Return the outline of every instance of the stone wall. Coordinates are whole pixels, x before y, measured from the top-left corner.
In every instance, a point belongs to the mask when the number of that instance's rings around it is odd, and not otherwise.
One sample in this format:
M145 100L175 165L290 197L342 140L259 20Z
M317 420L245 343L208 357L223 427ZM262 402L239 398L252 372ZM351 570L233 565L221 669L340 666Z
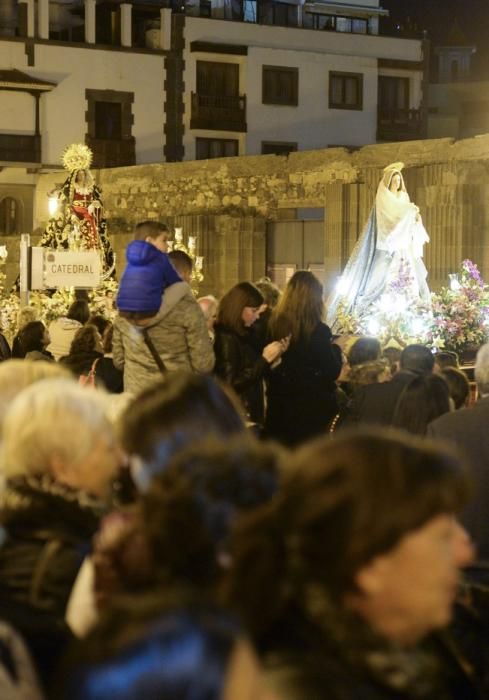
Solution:
M404 161L406 185L412 199L419 207L431 240L425 251L431 288L446 284L448 273L457 270L463 257L471 257L489 281L489 134L462 141L445 139L368 146L351 153L341 148L293 153L288 156L255 156L192 162L145 165L96 171L96 179L102 188L109 229L118 257L119 272L123 268L124 252L135 223L147 219L161 220L184 227L185 232L199 237L199 254L205 255L205 280L201 291L220 294L239 280L256 278L265 273L266 223L280 218L284 211L304 207L324 207L325 267L332 281L346 260L368 216L382 169L392 161ZM62 173L41 176L37 189L35 218L39 231L47 220L47 192L64 178Z

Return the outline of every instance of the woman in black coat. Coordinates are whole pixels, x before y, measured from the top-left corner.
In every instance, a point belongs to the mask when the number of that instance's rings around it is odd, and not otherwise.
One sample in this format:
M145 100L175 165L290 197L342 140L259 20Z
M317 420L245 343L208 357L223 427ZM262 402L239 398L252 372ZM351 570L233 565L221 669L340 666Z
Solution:
M278 339L262 348L256 348L256 341L251 332L251 328L260 315L260 308L263 303L263 297L257 288L249 282L243 282L236 285L224 295L219 305L215 334L214 349L216 358L215 367L215 374L231 386L239 396L243 404L249 421L253 423L263 424L264 410L263 380L271 365L279 359L287 346L287 342L282 339Z
M322 285L310 271L298 271L290 279L283 295L271 318L270 331L273 340L290 335L290 346L283 356L279 365L271 371L268 378L268 408L265 426L266 435L288 445L295 445L326 431L328 424L337 412L336 388L335 381L341 371L341 356L332 348L332 335L329 327L322 322L324 305Z

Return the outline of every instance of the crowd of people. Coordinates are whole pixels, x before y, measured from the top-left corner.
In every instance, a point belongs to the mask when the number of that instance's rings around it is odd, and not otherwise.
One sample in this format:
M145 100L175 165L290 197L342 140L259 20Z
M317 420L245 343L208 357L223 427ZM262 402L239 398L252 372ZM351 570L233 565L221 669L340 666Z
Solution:
M167 252L168 230L156 221L137 225L118 295L115 321L92 314L85 298L76 299L64 317L45 325L30 307L20 310L18 330L0 368L0 697L10 700L431 700L481 700L489 697L489 459L484 417L489 405L489 344L479 350L475 366L477 401L454 353L435 353L422 345L382 348L377 339L335 337L326 323L322 286L310 271L296 271L282 292L267 279L240 282L220 297L194 298L189 285L193 261L182 251Z

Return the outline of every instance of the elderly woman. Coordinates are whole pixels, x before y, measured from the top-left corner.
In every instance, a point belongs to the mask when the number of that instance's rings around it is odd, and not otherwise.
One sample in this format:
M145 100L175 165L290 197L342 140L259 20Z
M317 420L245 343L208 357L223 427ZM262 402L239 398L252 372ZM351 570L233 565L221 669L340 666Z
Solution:
M88 392L70 380L54 379L39 382L26 389L13 402L4 419L1 466L6 480L0 501L0 521L3 531L3 540L0 550L0 580L4 589L12 599L52 613L55 618L63 618L71 588L84 557L90 549L91 538L97 529L100 516L104 511L111 481L119 467L120 453L115 441L112 427L107 418L105 400L95 392Z
M441 650L431 635L449 626L462 567L470 563L473 553L469 539L454 517L467 498L467 479L456 458L427 442L399 433L356 433L338 438L317 440L296 454L281 493L237 530L226 597L240 610L261 649L270 673L270 681L290 700L342 700L349 697L360 700L479 698L466 669L449 644Z

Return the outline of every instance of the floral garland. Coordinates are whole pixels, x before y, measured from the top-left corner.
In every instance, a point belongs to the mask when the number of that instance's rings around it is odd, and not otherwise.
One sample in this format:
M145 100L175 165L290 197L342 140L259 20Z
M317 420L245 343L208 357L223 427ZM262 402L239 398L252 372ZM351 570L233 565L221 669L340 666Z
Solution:
M443 287L440 292L432 294L433 306L433 323L432 330L434 341L437 347L462 353L479 347L489 340L489 288L483 281L479 271L477 265L470 260L466 259L461 264L460 272L455 276L455 288Z

